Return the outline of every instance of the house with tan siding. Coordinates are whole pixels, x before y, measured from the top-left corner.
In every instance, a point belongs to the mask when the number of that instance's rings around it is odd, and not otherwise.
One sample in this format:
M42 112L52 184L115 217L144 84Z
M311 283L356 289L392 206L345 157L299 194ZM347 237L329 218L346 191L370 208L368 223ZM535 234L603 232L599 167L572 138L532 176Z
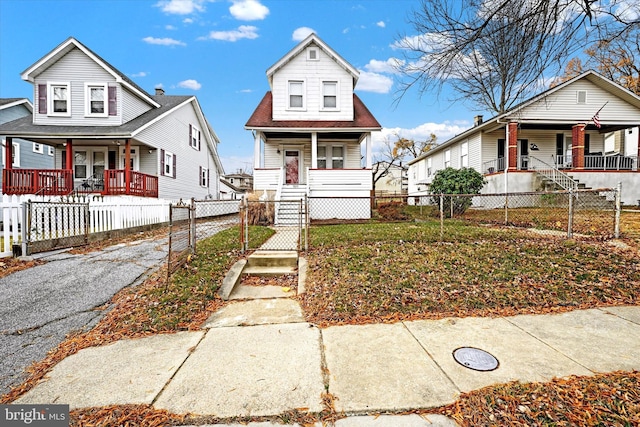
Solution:
M473 127L441 144L419 157L409 162L409 196L429 195L429 187L436 172L449 166L455 168L470 167L482 173L487 181L482 193L525 192L538 191L549 187L549 179L555 188L568 189L581 187L592 188L613 188L622 183L622 201L627 204L636 204L640 196L640 172L637 167L640 150L638 127L640 123L640 97L591 70L542 93L497 116L485 121L478 115Z

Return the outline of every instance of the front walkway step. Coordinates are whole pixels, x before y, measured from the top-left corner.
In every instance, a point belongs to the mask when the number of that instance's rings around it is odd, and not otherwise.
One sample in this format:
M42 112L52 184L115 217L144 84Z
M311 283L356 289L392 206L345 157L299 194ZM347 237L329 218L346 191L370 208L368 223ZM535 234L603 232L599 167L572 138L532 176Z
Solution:
M248 258L247 264L249 267L260 266L270 267L275 266L288 266L293 267L297 266L298 260L298 253L295 251L262 251L258 250L251 254Z
M229 304L211 315L202 327L205 328L214 328L236 326L248 326L268 324L301 323L305 321L299 303L291 299L283 299L263 299L243 301L239 301Z
M294 297L296 294L296 289L287 287L275 286L254 286L238 284L233 290L233 291L229 297L230 300L249 299L261 299L284 298Z
M296 274L297 268L289 266L272 266L268 267L262 266L245 266L241 274L256 276L278 276L285 275Z

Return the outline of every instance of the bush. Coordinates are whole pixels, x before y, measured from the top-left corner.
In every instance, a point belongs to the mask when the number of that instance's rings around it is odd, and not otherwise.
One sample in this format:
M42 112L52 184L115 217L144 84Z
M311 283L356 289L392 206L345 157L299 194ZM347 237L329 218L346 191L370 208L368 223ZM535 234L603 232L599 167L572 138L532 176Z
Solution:
M436 173L430 187L430 191L433 195L432 200L438 207L440 202L440 197L435 195L443 194L448 195L452 194L469 195L478 194L482 188L486 183L481 173L471 168L466 168L456 169L450 167L440 170ZM459 197L445 197L443 202L445 215L450 216L452 211L454 215L459 215L465 212L472 203L472 198L467 196Z

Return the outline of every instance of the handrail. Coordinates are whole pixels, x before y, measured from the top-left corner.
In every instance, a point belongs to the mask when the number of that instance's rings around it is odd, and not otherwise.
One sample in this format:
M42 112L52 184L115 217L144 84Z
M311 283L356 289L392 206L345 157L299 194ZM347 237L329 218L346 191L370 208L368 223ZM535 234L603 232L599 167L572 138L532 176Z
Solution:
M551 180L565 190L576 190L578 187L578 183L569 176L555 167L533 156L529 156L530 163L529 168L535 170L539 174ZM538 167L539 163L542 167Z

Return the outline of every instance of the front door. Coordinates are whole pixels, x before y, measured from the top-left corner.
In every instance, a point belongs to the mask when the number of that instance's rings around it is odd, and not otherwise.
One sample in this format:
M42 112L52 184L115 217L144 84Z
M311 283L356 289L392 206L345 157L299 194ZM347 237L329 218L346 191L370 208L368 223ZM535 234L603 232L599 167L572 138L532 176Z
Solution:
M300 156L300 152L297 150L285 150L285 165L286 173L285 184L298 184L299 182L300 161L299 160Z
M529 156L528 158L529 152L529 144L527 139L518 139L518 157L520 162L519 167L520 170L528 170Z

